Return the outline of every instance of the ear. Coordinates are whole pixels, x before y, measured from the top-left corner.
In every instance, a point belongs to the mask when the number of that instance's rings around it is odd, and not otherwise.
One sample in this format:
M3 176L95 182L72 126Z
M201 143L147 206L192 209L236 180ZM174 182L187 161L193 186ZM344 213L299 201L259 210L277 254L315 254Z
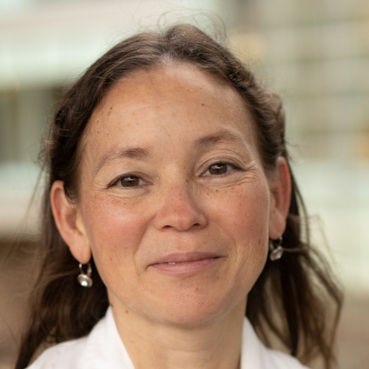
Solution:
M64 190L64 183L61 181L55 181L52 185L50 192L50 202L53 215L55 222L61 236L68 246L72 254L80 263L85 264L91 259L91 252L85 230L77 204L70 199L66 194Z
M281 157L277 159L277 164L275 172L271 176L269 180L271 195L270 219L269 226L269 239L278 239L284 232L286 225L286 221L290 205L291 191L291 177L288 164L285 158Z

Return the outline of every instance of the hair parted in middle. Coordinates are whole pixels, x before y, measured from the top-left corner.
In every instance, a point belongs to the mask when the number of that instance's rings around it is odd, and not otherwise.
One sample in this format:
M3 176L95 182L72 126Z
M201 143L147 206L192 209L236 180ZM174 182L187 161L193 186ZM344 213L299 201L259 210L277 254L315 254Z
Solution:
M38 348L46 342L59 342L86 335L104 314L109 304L106 289L92 261L94 272L94 285L89 289L81 289L77 283L78 263L73 257L58 231L51 212L49 194L53 181L63 180L65 193L73 201L78 201L79 166L81 153L80 143L92 113L115 83L135 71L152 68L163 63L189 63L223 81L234 88L242 98L253 119L253 124L264 169L267 173L274 170L278 157L283 156L289 164L289 156L285 140L285 118L281 102L277 95L266 90L258 84L253 74L226 48L194 26L180 23L161 32L146 32L135 35L119 43L99 58L65 94L51 124L51 131L43 152L43 166L47 176L43 204L43 214L41 244L44 254L44 260L32 299L33 303L31 321L22 344L16 368L20 369L27 365ZM294 356L298 356L305 362L317 354L323 358L326 368L330 368L333 358L332 343L335 333L341 300L340 291L330 274L327 266L309 242L306 211L291 170L292 188L291 203L283 240L283 248L302 248L300 253L286 254L276 262L267 261L257 282L249 294L246 315L261 337L268 343L271 336L276 336ZM333 319L328 319L326 305L327 300L332 300L336 306Z

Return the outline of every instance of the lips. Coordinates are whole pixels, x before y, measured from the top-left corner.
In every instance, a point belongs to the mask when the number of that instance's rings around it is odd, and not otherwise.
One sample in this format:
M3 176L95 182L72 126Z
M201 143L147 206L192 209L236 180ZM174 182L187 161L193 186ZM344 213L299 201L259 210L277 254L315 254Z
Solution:
M167 264L173 265L177 264L182 263L187 263L205 260L210 259L216 259L221 257L221 255L215 253L203 252L192 252L188 253L174 253L166 255L165 256L160 258L150 265Z
M171 275L188 276L207 270L213 266L215 266L222 257L222 255L214 253L204 252L191 252L189 253L174 253L166 255L161 257L149 266L162 273Z

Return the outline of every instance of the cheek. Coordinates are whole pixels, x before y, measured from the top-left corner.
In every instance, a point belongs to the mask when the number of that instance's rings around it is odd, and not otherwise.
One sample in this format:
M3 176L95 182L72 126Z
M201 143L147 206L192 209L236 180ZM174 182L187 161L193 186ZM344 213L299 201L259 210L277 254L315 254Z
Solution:
M232 228L236 235L243 235L245 240L259 236L259 240L264 240L267 233L269 222L269 217L270 197L268 187L262 182L258 182L252 186L244 185L234 189L231 191L222 199L223 205L221 205L222 210L222 215L229 228Z
M125 258L125 254L134 254L142 236L145 223L141 213L131 211L127 205L120 199L96 195L88 201L83 213L85 226L92 251L95 258L99 256L104 258L108 257L114 262L120 261Z
M268 248L269 211L270 203L270 196L267 184L261 181L252 185L246 184L238 187L229 192L222 200L222 204L218 204L219 208L223 209L219 224L221 224L224 232L233 240L232 244L235 249L236 264L239 265L238 270L240 277L244 276L247 279L254 279L260 272L265 262Z

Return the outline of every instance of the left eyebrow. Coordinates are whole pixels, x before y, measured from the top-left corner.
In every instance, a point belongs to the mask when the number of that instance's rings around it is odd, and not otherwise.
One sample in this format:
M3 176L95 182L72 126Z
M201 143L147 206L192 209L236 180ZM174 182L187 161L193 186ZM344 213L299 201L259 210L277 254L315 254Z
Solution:
M195 141L195 147L207 147L220 143L229 143L244 144L244 140L238 135L228 130L224 129L208 135L201 137Z

